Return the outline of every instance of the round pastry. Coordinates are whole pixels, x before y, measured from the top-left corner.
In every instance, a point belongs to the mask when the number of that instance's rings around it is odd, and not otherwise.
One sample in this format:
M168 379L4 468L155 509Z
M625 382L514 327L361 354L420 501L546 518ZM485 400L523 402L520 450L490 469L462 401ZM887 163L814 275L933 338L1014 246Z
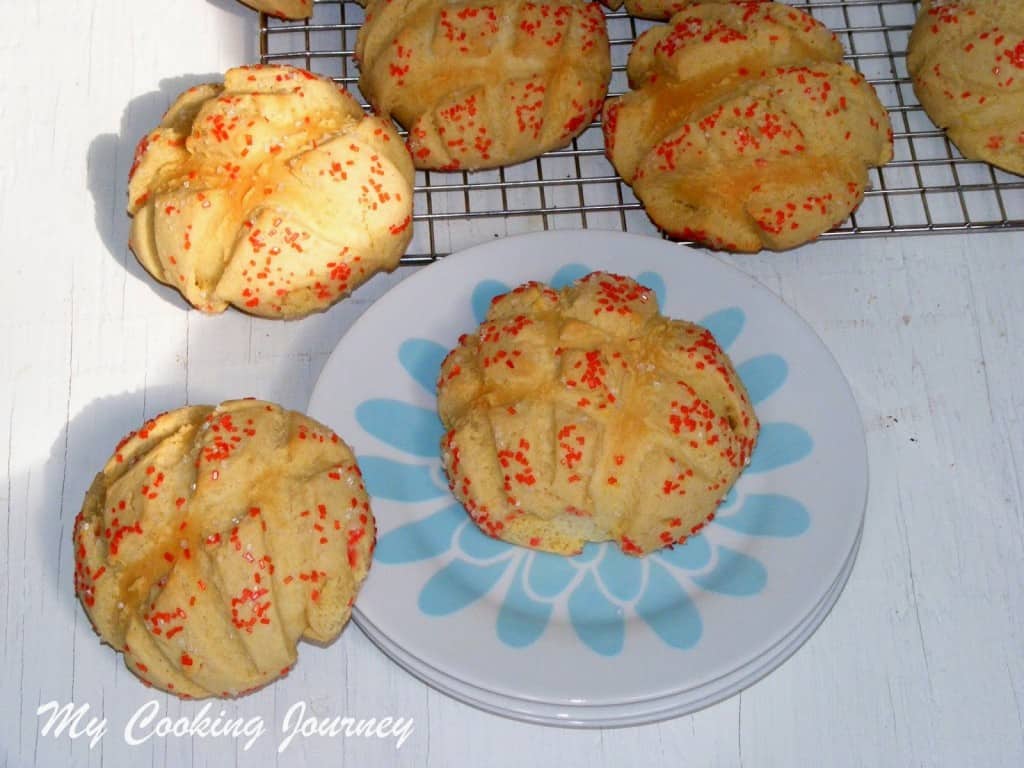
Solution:
M1024 176L1024 6L1017 0L924 0L909 41L906 64L917 96L932 122L944 129L965 158L980 160Z
M125 437L89 489L74 528L75 590L101 639L123 653L128 668L145 682L183 697L239 696L286 674L295 662L298 639L325 643L335 639L348 619L355 596L368 570L375 541L374 519L351 449L327 428L307 417L258 400L238 400L211 406L186 407L157 417Z
M393 117L409 131L408 143L417 167L428 169L482 169L517 163L565 145L587 128L600 109L611 75L609 46L604 15L599 6L584 0L504 0L457 2L450 0L369 0L366 22L357 36L356 53L361 72L359 86L379 114Z
M330 306L378 271L394 269L410 240L414 173L408 154L390 121L365 115L354 99L330 80L297 68L253 66L228 70L223 85L200 85L182 94L171 107L158 128L140 141L129 177L129 211L133 216L130 244L142 265L159 280L178 289L192 305L206 312L221 312L230 304L250 313L267 317L298 317Z
M607 155L620 175L630 184L653 221L669 235L732 251L789 248L806 242L844 220L859 205L868 184L868 167L885 164L893 154L888 114L865 79L841 61L843 50L832 33L806 13L774 2L690 2L668 23L641 34L630 54L627 71L633 90L605 104L603 119Z
M274 17L284 19L306 19L312 15L312 0L241 0L245 5Z
M495 300L477 332L464 336L442 364L438 385L438 410L447 432L442 441L442 461L452 490L479 527L490 536L532 548L563 554L578 554L585 542L613 540L627 554L640 555L682 542L703 528L750 458L760 428L743 384L708 329L660 315L655 293L626 277L596 271L559 292L539 283L528 283Z

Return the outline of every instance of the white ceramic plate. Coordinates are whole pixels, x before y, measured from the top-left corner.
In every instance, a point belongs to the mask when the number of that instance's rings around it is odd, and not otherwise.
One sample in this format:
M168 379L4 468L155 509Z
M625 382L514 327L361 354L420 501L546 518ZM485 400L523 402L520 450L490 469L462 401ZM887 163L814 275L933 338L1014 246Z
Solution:
M814 332L776 297L747 276L708 255L651 238L596 231L546 232L500 240L447 257L409 277L376 302L343 338L326 365L310 401L309 414L331 426L354 447L367 480L380 533L375 563L359 599L354 619L381 648L405 668L441 690L480 708L535 722L598 726L633 724L682 714L730 696L779 666L816 629L838 597L854 562L867 494L866 450L859 414L843 375ZM729 353L750 393L763 428L754 457L712 524L684 546L640 559L623 556L614 545L589 545L581 556L568 559L511 546L483 537L449 493L437 453L442 429L435 413L434 383L441 359L461 334L475 329L492 296L532 279L560 285L596 268L631 275L655 291L664 314L704 322Z
M837 600L853 568L859 544L858 540L834 585L826 594L820 603L790 634L760 657L738 667L730 673L696 688L661 697L601 706L552 704L506 696L477 688L420 662L384 636L363 615L360 626L376 645L406 670L445 693L483 710L529 722L568 727L618 727L644 724L683 715L718 702L747 688L775 669L794 653L816 630Z

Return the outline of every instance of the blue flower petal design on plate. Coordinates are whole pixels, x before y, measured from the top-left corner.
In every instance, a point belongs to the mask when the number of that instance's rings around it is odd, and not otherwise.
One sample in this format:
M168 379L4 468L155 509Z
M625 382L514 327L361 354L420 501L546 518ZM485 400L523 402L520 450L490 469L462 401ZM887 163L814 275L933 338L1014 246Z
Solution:
M739 307L733 307L714 312L703 319L698 323L711 331L720 347L724 350L730 347L739 335L745 324L745 313Z
M512 551L512 546L504 542L492 538L486 535L469 519L467 514L463 512L463 519L466 523L458 538L458 542L462 552L471 557L479 559L489 559Z
M553 604L538 601L531 598L527 593L524 586L526 563L525 558L521 563L510 588L502 603L497 620L497 632L500 639L509 646L519 648L528 646L535 642L545 631L553 609Z
M380 537L374 556L376 562L392 564L409 563L435 557L447 551L451 547L452 539L457 528L466 521L466 514L459 503L447 507L423 519L403 525Z
M780 388L788 377L788 365L782 357L773 354L769 354L752 358L737 366L737 372L748 392L751 404L755 405L761 402Z
M710 573L693 576L694 581L706 590L733 596L749 596L757 594L764 588L767 580L767 574L763 565L757 560L747 555L724 546L719 546L716 551L717 561Z
M588 572L579 586L570 593L568 605L571 622L579 638L590 648L601 655L614 656L621 652L624 644L625 626L621 609L606 598L599 588L593 574Z
M640 593L644 583L643 562L639 558L628 556L617 550L609 550L597 566L597 571L602 583L608 592L616 599L627 602L633 599Z
M675 648L686 649L694 647L701 637L703 628L699 612L684 590L665 568L651 561L647 587L636 607L636 612L658 635L664 642Z
M745 471L749 473L762 473L800 461L812 452L813 440L807 431L793 423L779 422L762 424L760 432L750 463Z
M578 279L594 271L585 265L579 264L570 264L564 266L558 270L548 283L554 290L560 290L566 287Z
M810 516L803 504L789 496L769 494L755 494L747 497L739 512L725 516L721 515L716 518L717 523L728 528L753 536L768 537L795 537L804 533L810 526Z
M604 554L604 553L610 546L606 544L587 543L580 554L574 556L570 559L579 566L593 561Z
M428 615L441 616L456 612L475 602L492 589L507 569L510 559L504 559L494 563L479 565L459 559L455 559L431 577L422 588L418 601L419 610Z
M667 293L664 281L660 274L650 271L642 273L635 278L640 284L649 288L654 292L658 302L659 308L663 309Z
M577 571L568 559L562 556L543 552L535 552L530 559L527 580L530 588L536 595L546 598L555 598L564 591L576 575Z
M477 323L482 323L485 319L488 311L494 298L500 295L507 293L510 289L506 284L495 280L486 280L477 284L473 291L471 300L474 317Z
M654 556L663 560L670 565L687 570L698 570L706 566L711 561L711 549L706 537L702 534L689 537L683 545L678 544L671 548L658 551Z
M399 348L398 355L400 363L413 379L431 396L435 395L437 381L442 363L448 352L446 348L437 342L418 338L411 338L403 342Z
M360 456L359 463L370 496L384 499L409 502L417 502L443 497L449 493L447 488L438 487L433 480L430 466L412 465L377 456Z
M445 431L435 410L430 410L391 399L372 399L362 402L357 406L355 415L358 422L367 432L386 443L415 456L432 458L439 456L439 445Z
M718 507L720 511L728 508L734 504L739 496L736 491L736 487L734 484L730 489Z

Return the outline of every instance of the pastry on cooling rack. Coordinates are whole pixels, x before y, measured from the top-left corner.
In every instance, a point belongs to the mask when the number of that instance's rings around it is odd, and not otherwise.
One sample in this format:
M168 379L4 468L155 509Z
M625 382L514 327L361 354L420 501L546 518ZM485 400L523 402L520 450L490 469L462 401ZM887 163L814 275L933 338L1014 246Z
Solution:
M609 46L604 16L599 6L584 0L505 0L458 2L451 0L369 0L365 24L358 34L356 52L361 71L359 86L379 114L393 117L410 132L408 142L417 168L474 170L512 164L567 145L591 124L605 97L611 72Z
M274 17L284 19L305 19L311 17L313 10L313 0L240 0L246 5Z
M101 639L124 654L128 668L148 684L183 697L237 696L285 675L296 661L296 645L300 638L322 643L334 640L348 620L355 596L370 566L375 538L374 520L353 454L333 432L310 418L261 401L241 400L210 406L185 407L153 419L124 439L90 487L74 526L75 590Z
M844 220L859 205L868 184L868 168L886 163L893 156L889 117L870 84L842 61L842 47L831 32L803 11L773 2L689 2L666 24L652 28L638 38L629 57L627 72L632 90L605 103L603 117L606 151L617 171L633 189L653 221L669 235L732 251L789 248L806 242Z
M907 63L917 97L934 123L945 130L965 158L984 161L1017 174L1024 174L1024 6L1017 0L924 0L909 41Z
M628 14L642 18L656 20L667 20L689 3L690 0L601 0L602 4L615 11L624 6ZM728 3L734 0L705 0L709 2L715 2ZM745 0L748 4L769 1L767 0Z
M464 335L442 364L438 385L438 410L447 432L442 441L442 460L452 490L484 533L524 546L562 554L577 554L587 541L614 541L625 553L639 555L681 542L704 526L748 462L760 428L742 382L708 329L660 315L655 293L627 277L597 271L558 291L530 282L493 301L484 323L471 335Z
M380 270L394 269L411 239L413 165L391 121L366 115L352 97L329 80L291 66L252 66L228 70L223 84L200 85L179 96L158 127L140 141L129 177L129 212L134 216L129 243L142 265L157 279L178 289L192 305L206 312L221 312L229 305L264 317L297 317L328 307Z

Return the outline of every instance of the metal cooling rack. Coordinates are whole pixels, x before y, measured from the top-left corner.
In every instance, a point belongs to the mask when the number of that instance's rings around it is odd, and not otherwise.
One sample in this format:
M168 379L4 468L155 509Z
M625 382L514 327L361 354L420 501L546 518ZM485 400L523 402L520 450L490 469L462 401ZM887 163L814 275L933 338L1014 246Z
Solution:
M905 49L917 13L917 0L793 0L790 4L809 11L839 36L850 63L872 83L890 113L894 131L894 159L882 169L871 169L871 188L851 218L822 237L843 238L909 234L1024 229L1024 179L984 164L963 159L924 113L915 96L906 70ZM491 171L465 172L416 172L414 237L403 263L420 263L501 236L544 229L607 229L658 235L639 203L605 157L600 126L595 122L568 147L525 163ZM314 0L314 15L306 22L285 22L260 15L261 63L290 63L333 78L344 85L366 105L357 85L358 73L353 57L356 35L364 17L363 8L350 0ZM654 24L619 13L607 13L613 70L609 95L621 94L627 87L625 68L628 53L637 35Z

